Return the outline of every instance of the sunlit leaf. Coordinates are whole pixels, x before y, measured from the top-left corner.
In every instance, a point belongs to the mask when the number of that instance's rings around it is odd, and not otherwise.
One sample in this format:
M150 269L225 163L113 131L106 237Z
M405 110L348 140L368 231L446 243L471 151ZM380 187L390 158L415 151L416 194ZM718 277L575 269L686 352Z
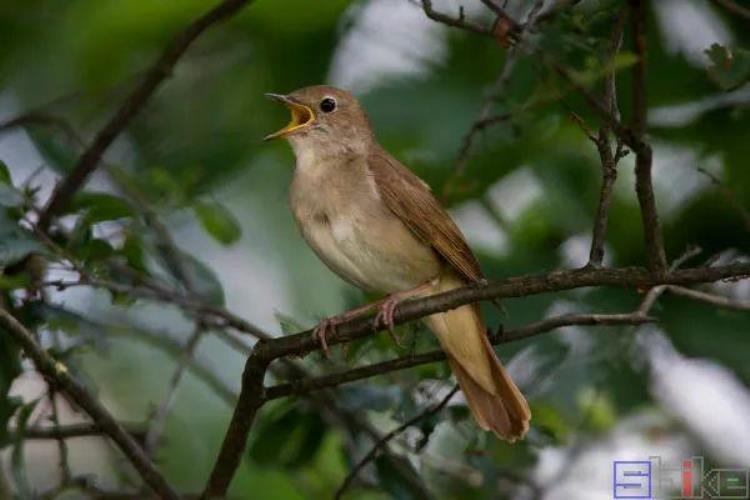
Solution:
M580 393L577 401L581 414L584 419L584 424L588 427L596 431L605 431L610 429L617 423L617 414L613 403L607 393L601 390L587 389Z
M533 410L534 420L534 427L539 431L551 437L556 445L564 443L571 431L568 424L561 413L554 407L550 405L540 404L534 406Z

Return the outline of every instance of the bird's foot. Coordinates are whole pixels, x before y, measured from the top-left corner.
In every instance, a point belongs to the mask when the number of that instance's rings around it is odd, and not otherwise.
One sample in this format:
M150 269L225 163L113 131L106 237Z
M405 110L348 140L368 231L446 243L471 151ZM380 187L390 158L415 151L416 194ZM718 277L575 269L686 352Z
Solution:
M315 328L313 332L313 338L320 343L326 357L330 357L330 352L327 340L327 336L335 332L336 327L348 321L361 317L371 311L379 304L366 304L338 315L323 319Z
M400 337L395 333L394 316L395 310L401 301L401 299L394 294L383 301L379 306L377 315L375 317L375 325L378 326L386 327L392 339L393 339L397 346L403 347Z
M337 326L344 322L346 320L341 316L334 316L332 317L323 319L318 324L313 331L312 337L319 342L326 357L326 358L330 358L330 350L327 341L327 336L335 332Z

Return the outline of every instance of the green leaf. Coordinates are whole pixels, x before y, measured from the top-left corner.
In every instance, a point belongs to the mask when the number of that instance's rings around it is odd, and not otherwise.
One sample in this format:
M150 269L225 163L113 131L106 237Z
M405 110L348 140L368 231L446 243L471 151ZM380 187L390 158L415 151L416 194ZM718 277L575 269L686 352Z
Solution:
M577 403L582 414L585 418L584 424L593 430L602 432L611 429L617 422L617 413L614 404L608 394L602 391L597 391L592 388L588 388L579 394Z
M638 57L635 53L626 51L621 51L616 54L612 63L612 67L615 71L619 71L627 68L633 65L638 61Z
M0 449L8 444L9 438L7 425L11 417L15 412L19 403L8 395L13 381L22 373L19 351L18 347L10 340L10 336L0 327Z
M44 253L45 249L33 236L30 232L22 228L6 216L4 212L0 209L0 267L7 267L20 261L33 252L40 253Z
M140 238L134 234L129 233L126 237L120 252L125 258L129 266L134 269L144 273L148 273L145 261L145 255L142 242Z
M47 164L59 172L65 174L69 173L74 167L77 161L78 157L74 147L67 141L62 139L61 135L57 131L47 127L30 125L24 128L28 135Z
M17 207L22 205L24 201L24 197L22 193L13 187L2 183L0 183L0 206L9 207Z
M0 159L0 184L11 186L12 182L11 176L8 168L6 164Z
M0 291L5 290L13 290L25 288L30 284L30 279L27 273L21 273L11 276L0 274Z
M228 209L221 204L216 202L197 202L192 206L195 212L204 229L216 240L225 245L229 245L236 242L241 237L241 229L238 222Z
M407 460L395 456L392 458L388 455L380 455L375 460L375 465L379 481L378 484L384 491L388 493L390 498L398 500L426 499L431 497L421 481L417 473Z
M114 250L108 242L104 240L93 238L81 244L77 249L77 256L82 260L86 262L101 261L106 259L114 254Z
M281 330L284 335L289 335L297 333L303 331L307 328L292 317L283 313L276 311L274 315L279 324Z
M554 406L545 404L534 405L534 412L535 428L544 434L552 438L555 444L561 444L565 442L570 434L571 430L564 417Z
M705 52L712 63L708 68L709 77L723 90L730 90L737 87L746 82L750 77L750 51L739 48L731 50L717 43L713 43Z
M83 192L77 194L70 203L70 212L85 212L87 221L91 224L104 221L113 220L129 217L133 217L135 213L129 203L122 198L111 194L98 192Z
M18 494L21 499L30 499L34 498L33 490L28 480L24 455L24 447L25 441L23 438L29 419L38 401L38 399L23 405L18 412L16 425L17 431L16 441L11 456L11 471Z
M327 428L326 424L317 413L303 413L300 409L286 405L259 424L259 431L252 443L248 448L247 457L257 464L265 466L279 466L287 468L297 468L310 462L319 450L325 436Z
M182 266L194 288L196 293L205 300L214 305L224 305L225 297L223 288L218 278L210 268L193 256L183 251L178 251L182 261Z

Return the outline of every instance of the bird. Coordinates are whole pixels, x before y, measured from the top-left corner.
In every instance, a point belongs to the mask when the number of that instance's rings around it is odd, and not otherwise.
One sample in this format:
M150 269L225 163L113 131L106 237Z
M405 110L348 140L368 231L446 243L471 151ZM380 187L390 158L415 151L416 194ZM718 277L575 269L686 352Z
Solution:
M372 307L367 305L321 321L313 332L327 352L326 336L341 323L376 308L378 321L392 332L394 311L400 302L486 281L478 262L458 227L433 194L428 184L388 153L377 141L365 110L354 96L345 90L325 85L314 85L285 94L265 94L268 98L283 104L290 110L291 120L285 127L266 136L265 140L284 138L291 145L296 161L288 196L291 210L303 238L326 266L346 281L363 290L383 294L387 297ZM531 413L527 401L499 360L490 342L478 304L470 304L423 318L424 322L437 338L476 422L482 428L509 442L522 438L528 432Z

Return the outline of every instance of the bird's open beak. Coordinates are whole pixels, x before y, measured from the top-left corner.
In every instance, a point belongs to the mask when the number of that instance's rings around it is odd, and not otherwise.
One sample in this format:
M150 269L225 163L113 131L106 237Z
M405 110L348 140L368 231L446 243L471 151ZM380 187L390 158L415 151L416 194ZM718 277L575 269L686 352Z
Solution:
M264 95L270 99L282 103L288 107L291 113L291 120L286 126L279 130L264 137L264 141L280 137L284 137L299 129L306 127L314 121L315 115L312 109L284 95L270 93Z

